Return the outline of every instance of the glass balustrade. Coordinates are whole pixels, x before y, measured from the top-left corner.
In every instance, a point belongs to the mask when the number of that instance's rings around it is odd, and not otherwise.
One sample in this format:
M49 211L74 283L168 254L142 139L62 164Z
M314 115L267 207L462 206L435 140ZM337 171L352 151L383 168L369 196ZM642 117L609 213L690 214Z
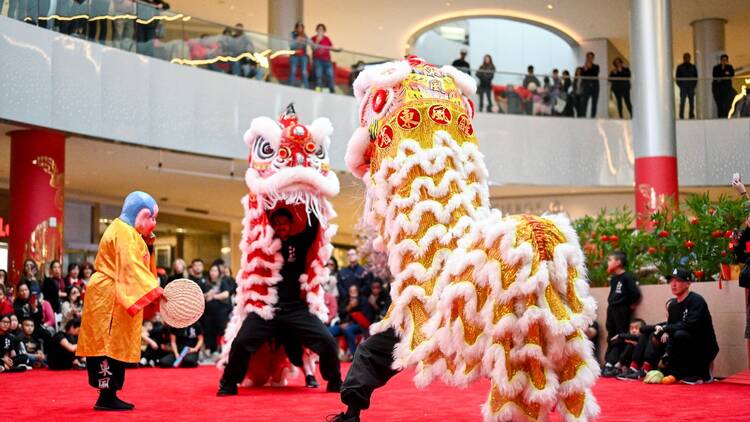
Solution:
M182 65L254 79L352 96L351 83L365 66L391 60L387 58L338 49L330 50L331 62L313 60L313 49L318 46L309 41L304 51L292 49L291 39L254 32L201 19L172 10L157 0L146 2L127 0L0 0L0 14L74 37ZM480 87L475 102L477 111L482 112L544 116L579 117L591 116L592 102L597 98L597 117L630 118L630 108L621 91L627 91L632 99L632 90L616 88L632 81L615 78L576 77L572 68L569 76L564 76L561 69L560 75L535 74L533 78L526 73L495 71L488 88ZM696 110L700 96L710 96L711 116L693 113L700 118L717 118L717 109L723 112L722 118L750 117L750 101L745 94L750 81L750 74L717 80L709 78L675 80L675 117L680 118L680 101L685 103L684 117L689 119L689 92L694 92ZM618 110L618 96L620 100L622 112ZM470 74L477 76L477 70L473 69ZM631 83L638 83L635 76Z

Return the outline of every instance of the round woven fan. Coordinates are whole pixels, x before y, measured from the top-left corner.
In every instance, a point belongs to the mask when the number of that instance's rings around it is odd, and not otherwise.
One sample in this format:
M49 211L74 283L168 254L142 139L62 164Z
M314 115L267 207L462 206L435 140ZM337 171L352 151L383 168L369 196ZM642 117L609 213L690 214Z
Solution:
M160 304L160 312L163 322L171 327L178 328L183 328L192 325L202 316L205 306L205 301L204 296L199 286L194 282L188 279L178 279L171 282L165 287Z

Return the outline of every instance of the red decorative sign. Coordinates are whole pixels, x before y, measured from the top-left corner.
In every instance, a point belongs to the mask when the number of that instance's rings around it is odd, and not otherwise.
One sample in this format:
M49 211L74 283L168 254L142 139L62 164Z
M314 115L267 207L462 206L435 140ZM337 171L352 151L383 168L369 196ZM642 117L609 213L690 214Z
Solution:
M386 148L392 143L393 139L393 129L387 125L383 127L378 135L376 143L379 148Z
M474 131L471 121L466 114L462 114L457 118L457 123L460 131L466 135L469 136L473 135Z
M398 114L397 118L397 122L399 126L403 129L410 130L418 127L421 121L421 116L418 110L414 108L405 108Z
M439 124L446 125L450 123L452 119L451 113L445 106L439 105L434 105L429 108L428 113L430 119Z

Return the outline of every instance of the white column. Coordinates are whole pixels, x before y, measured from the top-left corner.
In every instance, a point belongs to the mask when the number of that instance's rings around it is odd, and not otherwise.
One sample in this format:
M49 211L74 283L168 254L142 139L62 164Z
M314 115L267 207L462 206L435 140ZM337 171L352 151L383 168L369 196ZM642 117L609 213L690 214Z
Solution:
M692 22L694 49L694 61L698 71L699 78L709 78L704 80L699 81L696 94L697 118L712 118L716 116L716 108L711 89L712 68L719 62L720 57L725 51L725 27L727 20L720 18L707 18Z
M677 199L677 172L672 57L671 0L631 0L630 21L630 46L632 71L633 111L632 127L635 157L635 199L636 213L640 216L638 225L649 224L643 218L646 214L663 205L668 196Z
M273 36L282 38L285 40L289 38L294 28L296 22L303 21L303 0L268 0L268 33ZM275 40L271 44L272 49L288 48L288 42ZM311 29L305 28L308 34L312 33Z

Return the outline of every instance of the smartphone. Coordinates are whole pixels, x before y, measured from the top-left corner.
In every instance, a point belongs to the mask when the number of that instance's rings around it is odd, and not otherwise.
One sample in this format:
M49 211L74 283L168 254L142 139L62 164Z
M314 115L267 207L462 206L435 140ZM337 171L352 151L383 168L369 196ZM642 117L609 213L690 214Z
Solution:
M732 179L732 184L736 184L741 182L741 177L740 173L734 173Z

